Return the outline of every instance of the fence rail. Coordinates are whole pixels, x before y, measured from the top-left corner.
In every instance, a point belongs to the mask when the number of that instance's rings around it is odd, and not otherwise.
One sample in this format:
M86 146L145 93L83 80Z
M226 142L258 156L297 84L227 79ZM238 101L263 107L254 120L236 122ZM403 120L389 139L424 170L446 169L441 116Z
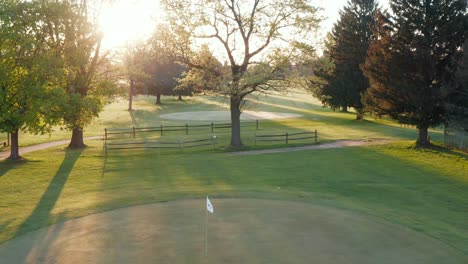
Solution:
M175 142L153 141L124 142L117 143L113 143L105 142L105 154L107 159L109 151L114 150L119 150L142 149L174 149L193 148L205 146L211 146L215 147L217 143L217 136L213 136L209 138L189 140L186 141L182 140Z
M259 135L255 135L254 141L255 139L255 145L260 142L284 142L287 144L291 141L310 139L314 139L314 143L317 143L318 139L318 134L316 129L314 132L305 132L289 133L287 132L283 134L279 134Z
M186 123L185 125L163 125L152 127L142 127L120 128L113 128L111 129L105 128L105 142L109 139L110 136L115 135L128 135L136 139L138 133L159 132L161 136L166 132L183 131L188 135L191 130L198 130L207 128L211 129L211 133L214 133L216 129L222 129L231 128L231 123L215 123L211 122L210 124L195 125ZM259 120L254 120L256 121L241 122L241 126L255 126L255 130L259 130Z

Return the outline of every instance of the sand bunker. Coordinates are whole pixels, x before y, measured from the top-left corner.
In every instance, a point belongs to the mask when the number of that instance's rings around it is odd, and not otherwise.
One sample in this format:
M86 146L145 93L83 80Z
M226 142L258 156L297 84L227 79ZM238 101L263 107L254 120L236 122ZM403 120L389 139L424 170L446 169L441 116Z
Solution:
M159 116L164 119L177 120L203 121L226 121L230 120L230 111L198 111L194 112L182 112L166 114ZM244 111L241 115L241 120L261 120L284 119L297 118L303 115L297 114L285 113L281 112L249 111Z

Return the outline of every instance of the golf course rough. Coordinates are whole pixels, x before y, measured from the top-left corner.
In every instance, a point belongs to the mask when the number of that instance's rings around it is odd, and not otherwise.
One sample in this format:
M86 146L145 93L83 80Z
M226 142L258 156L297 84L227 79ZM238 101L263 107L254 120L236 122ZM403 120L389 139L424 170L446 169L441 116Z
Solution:
M206 200L183 200L130 207L70 220L20 236L0 245L0 263L319 263L323 264L332 263L409 263L413 264L468 263L449 247L434 239L404 227L377 219L347 211L307 203L256 199L218 199L210 197L216 214L206 214Z

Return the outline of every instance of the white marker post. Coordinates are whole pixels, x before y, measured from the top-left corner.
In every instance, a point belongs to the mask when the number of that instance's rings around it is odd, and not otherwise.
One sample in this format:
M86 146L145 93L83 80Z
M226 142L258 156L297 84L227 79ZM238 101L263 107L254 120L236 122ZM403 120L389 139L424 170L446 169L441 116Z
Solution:
M208 254L208 210L210 213L214 213L214 209L207 195L206 200L206 209L205 213L206 217L206 227L205 225L206 233L206 238L205 249L206 257Z

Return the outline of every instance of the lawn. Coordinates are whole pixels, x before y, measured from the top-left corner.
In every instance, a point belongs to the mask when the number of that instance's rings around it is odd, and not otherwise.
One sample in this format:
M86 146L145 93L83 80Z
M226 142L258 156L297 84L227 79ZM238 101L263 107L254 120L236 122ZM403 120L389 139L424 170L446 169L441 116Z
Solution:
M216 151L208 150L189 150L170 152L159 150L116 152L105 158L102 141L88 141L89 147L84 150L67 151L62 147L25 154L27 161L16 163L0 161L0 211L0 243L25 233L51 224L82 216L134 205L184 199L201 198L208 194L215 198L232 197L296 201L346 210L374 218L381 219L415 230L438 240L468 257L468 191L468 155L455 151L439 148L428 150L415 149L412 142L416 135L414 129L405 128L386 120L355 121L353 114L336 112L321 108L317 102L300 96L278 94L267 97L263 96L250 99L250 108L263 111L280 111L304 114L301 119L262 122L260 132L281 131L318 130L320 142L339 139L385 138L396 141L388 145L294 152L253 156L227 156L222 147L230 140L228 131L219 134L220 144ZM163 122L173 124L177 122L159 120L159 114L183 111L218 110L226 107L221 99L207 96L189 99L181 103L171 99L164 101L163 106L156 106L144 96L136 99L136 111L130 114L123 107L125 102L109 105L106 110L89 130L98 133L104 127L121 127L154 125ZM255 130L248 130L243 133L245 143L251 144ZM440 139L440 131L432 131L433 139ZM186 135L175 134L168 137L180 138Z
M260 131L249 130L243 133L243 139L246 145L254 145L254 133L279 133L301 131L310 131L319 130L321 141L344 139L387 138L395 140L404 140L415 139L417 134L415 128L402 127L394 122L388 120L369 117L364 121L356 121L354 113L342 113L323 108L320 103L310 95L295 91L290 93L274 93L270 95L263 95L251 96L247 99L246 110L261 111L285 112L297 114L302 114L301 118L276 121L263 121L260 125ZM124 128L166 125L176 125L210 123L210 122L177 121L162 119L159 115L169 113L191 111L204 111L229 110L228 100L226 98L207 95L201 95L192 97L186 97L183 101L179 101L174 97L163 98L162 105L155 105L153 97L137 96L134 101L134 112L127 112L128 102L122 99L106 106L103 112L88 126L84 130L85 136L104 135L104 128ZM19 140L21 146L27 146L54 140L69 139L72 132L55 127L51 134L35 135L21 132ZM430 130L432 139L439 142L443 141L443 132L439 129ZM0 141L7 137L3 134L0 134ZM228 130L217 132L228 134Z

